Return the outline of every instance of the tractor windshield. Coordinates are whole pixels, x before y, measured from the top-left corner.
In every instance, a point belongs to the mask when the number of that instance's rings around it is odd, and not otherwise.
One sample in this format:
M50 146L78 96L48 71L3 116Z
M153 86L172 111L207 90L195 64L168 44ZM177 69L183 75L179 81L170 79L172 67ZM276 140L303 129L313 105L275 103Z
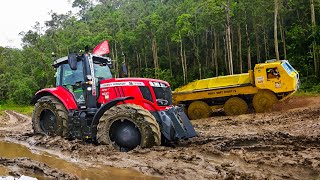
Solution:
M112 78L112 75L110 70L107 64L106 63L102 63L97 61L95 62L94 63L94 67L95 77L101 79L108 79Z

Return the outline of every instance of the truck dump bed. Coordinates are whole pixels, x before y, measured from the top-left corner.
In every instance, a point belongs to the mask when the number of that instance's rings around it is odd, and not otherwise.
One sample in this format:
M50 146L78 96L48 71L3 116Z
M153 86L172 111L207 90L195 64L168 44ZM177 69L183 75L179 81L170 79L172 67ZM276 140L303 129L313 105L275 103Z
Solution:
M245 86L250 84L250 77L249 73L244 73L242 74L233 75L225 76L219 76L219 77L197 80L179 88L175 89L174 94L198 92L200 91L204 91L218 89L222 89L230 87Z

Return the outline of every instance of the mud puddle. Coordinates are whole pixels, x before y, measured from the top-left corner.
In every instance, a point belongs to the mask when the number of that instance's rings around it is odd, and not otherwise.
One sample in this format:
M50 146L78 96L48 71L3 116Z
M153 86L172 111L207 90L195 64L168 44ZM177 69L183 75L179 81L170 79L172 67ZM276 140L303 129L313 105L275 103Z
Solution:
M87 163L85 164L76 160L71 160L77 163L70 162L60 158L57 156L41 150L15 143L2 140L0 140L0 176L11 175L26 175L38 178L39 179L50 179L54 178L69 179L118 179L122 180L127 179L159 179L159 178L147 176L140 173L132 170L120 169L102 165L97 163L93 164ZM54 175L54 173L58 175L50 177L50 175Z

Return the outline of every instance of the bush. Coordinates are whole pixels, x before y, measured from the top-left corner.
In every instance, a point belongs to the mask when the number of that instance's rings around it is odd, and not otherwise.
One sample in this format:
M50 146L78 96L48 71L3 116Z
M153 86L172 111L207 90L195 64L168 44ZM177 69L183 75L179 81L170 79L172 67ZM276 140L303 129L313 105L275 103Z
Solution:
M320 93L320 82L319 78L318 78L315 76L312 76L308 77L304 77L300 79L301 83L300 90L304 92L313 92Z

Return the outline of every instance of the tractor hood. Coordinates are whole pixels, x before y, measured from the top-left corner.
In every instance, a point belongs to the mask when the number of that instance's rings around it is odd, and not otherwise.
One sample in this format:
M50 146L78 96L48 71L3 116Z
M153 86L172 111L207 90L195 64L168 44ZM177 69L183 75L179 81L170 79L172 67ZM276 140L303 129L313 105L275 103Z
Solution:
M170 87L169 83L168 82L156 79L146 78L111 78L113 79L109 79L101 80L100 85L102 88L104 87L108 87L125 86L144 86L163 87Z

